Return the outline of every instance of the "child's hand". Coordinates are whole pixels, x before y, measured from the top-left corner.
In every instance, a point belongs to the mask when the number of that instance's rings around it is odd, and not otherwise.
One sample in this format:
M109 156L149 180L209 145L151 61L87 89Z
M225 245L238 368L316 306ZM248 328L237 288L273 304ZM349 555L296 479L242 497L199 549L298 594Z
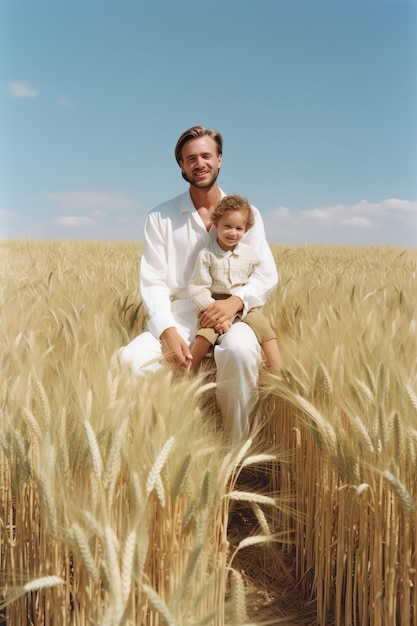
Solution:
M230 329L233 321L227 320L226 321L217 325L216 324L215 330L221 334L225 334Z
M242 300L238 297L233 295L226 299L218 300L213 301L205 310L201 312L200 323L203 328L214 328L216 332L220 332L220 329L223 324L229 321L232 323L237 313L243 310L243 305ZM223 331L226 332L230 329L230 326Z

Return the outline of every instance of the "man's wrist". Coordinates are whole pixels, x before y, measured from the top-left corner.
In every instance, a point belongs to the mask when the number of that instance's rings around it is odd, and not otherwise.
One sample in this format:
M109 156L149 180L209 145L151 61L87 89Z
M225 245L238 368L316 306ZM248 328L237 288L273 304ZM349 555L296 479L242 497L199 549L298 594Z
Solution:
M174 326L173 326L165 329L161 334L159 338L161 341L165 339L168 335L172 334L172 331L176 332L176 330Z
M235 295L231 295L233 296L229 296L234 300L232 301L236 301L236 313L242 312L244 308L244 304L242 300L239 296Z

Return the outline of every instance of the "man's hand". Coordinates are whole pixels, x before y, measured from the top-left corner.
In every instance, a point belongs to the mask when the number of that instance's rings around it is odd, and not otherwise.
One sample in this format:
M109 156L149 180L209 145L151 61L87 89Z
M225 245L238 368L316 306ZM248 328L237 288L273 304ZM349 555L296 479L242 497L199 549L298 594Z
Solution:
M160 337L162 344L162 351L165 358L168 362L176 367L184 369L189 369L192 361L192 356L189 348L187 344L174 327L170 327L163 332Z
M237 313L243 310L243 304L241 299L236 296L230 296L229 298L215 301L208 306L202 313L200 319L201 326L204 328L214 328L218 332L227 332L230 328Z

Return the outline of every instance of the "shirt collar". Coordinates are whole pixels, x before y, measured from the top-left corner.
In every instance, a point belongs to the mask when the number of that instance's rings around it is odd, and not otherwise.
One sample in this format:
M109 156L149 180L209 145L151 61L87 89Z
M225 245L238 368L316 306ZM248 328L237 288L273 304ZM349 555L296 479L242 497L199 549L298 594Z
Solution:
M239 256L241 249L240 245L238 242L233 250L228 250L226 251L221 248L217 242L217 240L213 240L211 244L216 254L220 256Z
M196 210L192 201L190 193L190 189L182 194L180 209L180 213L184 215L196 211ZM224 191L220 188L219 189L221 197L222 198L226 195Z

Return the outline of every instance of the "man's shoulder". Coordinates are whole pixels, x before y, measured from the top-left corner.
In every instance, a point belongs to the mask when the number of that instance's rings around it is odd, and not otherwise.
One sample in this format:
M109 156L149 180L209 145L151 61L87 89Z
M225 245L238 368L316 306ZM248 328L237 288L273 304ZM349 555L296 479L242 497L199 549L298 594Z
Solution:
M149 211L148 215L155 214L159 214L163 218L169 218L178 215L188 202L189 192L184 192L158 205Z

